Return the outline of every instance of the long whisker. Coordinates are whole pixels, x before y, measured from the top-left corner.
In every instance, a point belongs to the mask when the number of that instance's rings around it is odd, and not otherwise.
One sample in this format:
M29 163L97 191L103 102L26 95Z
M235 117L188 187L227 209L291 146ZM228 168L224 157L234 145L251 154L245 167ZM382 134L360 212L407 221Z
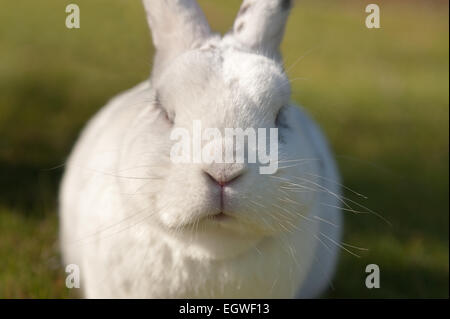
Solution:
M354 253L337 242L328 236L321 232L320 233L320 234L336 245L344 250L350 254L358 258L360 258L360 256Z
M318 175L310 173L305 173L308 175L319 178L323 180L331 182L351 192L356 195L365 199L368 199L368 197L352 189L351 188L329 178L328 178Z

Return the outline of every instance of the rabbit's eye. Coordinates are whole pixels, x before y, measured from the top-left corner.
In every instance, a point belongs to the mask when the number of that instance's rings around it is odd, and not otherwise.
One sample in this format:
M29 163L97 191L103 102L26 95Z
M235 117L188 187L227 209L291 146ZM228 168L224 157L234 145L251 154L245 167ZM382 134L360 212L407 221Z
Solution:
M169 114L169 112L162 107L161 108L161 112L162 110L165 120L167 121L171 124L175 123L174 122L174 115Z
M276 127L280 129L288 128L287 119L285 115L285 107L281 107L276 117L275 122Z
M275 121L275 125L277 129L278 127L278 138L280 143L285 143L285 133L287 132L282 132L289 128L289 124L288 126L286 115L284 111L285 111L285 107L281 107L277 115Z
M172 125L174 122L174 114L170 114L162 105L157 94L155 101L156 106L161 112L165 120L168 122Z

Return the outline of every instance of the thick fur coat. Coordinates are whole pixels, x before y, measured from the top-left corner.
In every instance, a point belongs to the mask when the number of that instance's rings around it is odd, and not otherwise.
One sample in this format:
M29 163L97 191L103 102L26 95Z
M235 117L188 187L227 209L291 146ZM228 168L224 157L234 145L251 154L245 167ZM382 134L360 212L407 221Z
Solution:
M87 298L273 298L316 297L328 287L335 267L342 225L339 207L339 176L327 143L319 128L305 112L290 101L290 83L283 68L279 47L291 5L290 1L276 0L244 1L231 31L222 37L212 32L201 10L194 0L143 0L156 51L152 74L149 80L114 98L91 119L79 138L68 161L60 192L61 242L65 264L76 264L80 267L82 292ZM279 128L278 171L269 175L259 174L258 163L228 164L174 163L169 156L174 141L169 138L173 128L181 127L191 131L193 120L201 121L203 127L219 128Z

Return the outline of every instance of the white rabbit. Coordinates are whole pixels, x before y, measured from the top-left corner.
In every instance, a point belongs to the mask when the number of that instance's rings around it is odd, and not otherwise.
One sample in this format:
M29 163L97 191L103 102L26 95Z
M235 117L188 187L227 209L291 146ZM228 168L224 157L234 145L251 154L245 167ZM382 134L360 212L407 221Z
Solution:
M111 100L88 124L82 133L68 161L60 192L61 244L65 263L79 265L83 295L89 298L268 298L317 297L328 287L335 268L342 225L339 207L340 184L336 166L325 139L317 126L302 109L290 102L290 83L283 69L279 47L291 5L289 0L244 0L231 32L222 37L212 32L196 0L143 0L156 51L151 79ZM169 155L174 142L169 136L174 127L192 130L193 120L200 120L204 128L279 128L278 170L273 174L260 174L256 163L228 164L174 163Z

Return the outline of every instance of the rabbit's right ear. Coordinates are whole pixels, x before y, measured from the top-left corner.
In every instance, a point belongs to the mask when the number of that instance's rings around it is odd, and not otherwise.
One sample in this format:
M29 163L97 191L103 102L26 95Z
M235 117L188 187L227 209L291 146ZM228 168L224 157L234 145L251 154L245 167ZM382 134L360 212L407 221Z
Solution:
M152 33L153 42L156 49L154 65L153 76L157 73L171 60L182 53L188 50L201 45L205 40L211 36L210 28L206 19L202 11L195 0L143 0L148 22Z

